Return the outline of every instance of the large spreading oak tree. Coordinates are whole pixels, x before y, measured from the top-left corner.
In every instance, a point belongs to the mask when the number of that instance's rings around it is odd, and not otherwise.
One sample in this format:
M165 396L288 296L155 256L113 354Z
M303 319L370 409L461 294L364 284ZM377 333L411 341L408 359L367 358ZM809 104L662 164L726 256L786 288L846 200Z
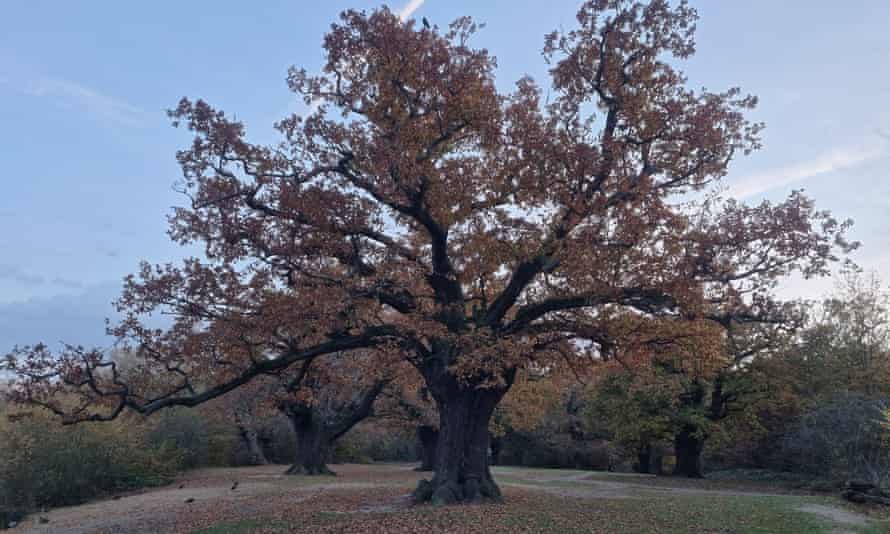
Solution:
M53 355L42 345L19 350L9 360L19 375L17 398L46 406L72 420L111 418L125 409L149 413L171 405L196 405L259 377L353 350L374 349L400 355L420 372L440 414L435 477L417 487L416 499L447 503L500 498L488 467L489 419L521 368L533 360L543 366L548 358L571 359L576 365L607 357L625 329L614 325L628 316L642 328L644 318L668 318L679 332L703 322L750 320L774 309L770 295L778 278L792 271L822 275L843 242L845 227L797 192L783 202L750 207L711 195L733 157L757 148L760 126L745 119L756 100L734 88L720 92L690 90L676 64L694 52L695 11L684 3L589 0L579 10L576 29L546 35L544 53L550 77L547 93L528 76L504 93L495 84L496 58L471 44L478 25L464 17L444 29L419 27L384 8L370 12L345 11L324 38L325 64L319 75L292 68L287 83L313 110L307 117L289 116L277 124L282 142L268 147L249 142L243 125L202 101L182 100L170 116L195 134L193 145L178 154L190 203L170 216L170 236L183 244L202 244L205 253L178 266L146 266L128 281L118 305L127 316L113 331L143 357L146 370L169 375L171 386L161 394L144 395L97 352L72 347ZM174 315L174 325L162 331L146 327L141 317L163 310Z

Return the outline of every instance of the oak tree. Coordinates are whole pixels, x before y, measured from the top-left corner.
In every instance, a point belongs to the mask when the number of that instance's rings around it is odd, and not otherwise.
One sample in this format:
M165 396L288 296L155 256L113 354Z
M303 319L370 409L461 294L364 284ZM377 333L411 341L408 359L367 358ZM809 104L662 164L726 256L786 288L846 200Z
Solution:
M16 351L9 363L19 374L17 398L57 409L70 420L111 418L126 408L147 413L172 405L195 405L248 383L253 378L352 351L373 349L401 356L419 371L439 411L439 431L435 477L419 485L414 497L443 504L501 497L488 469L489 420L521 367L553 358L591 361L608 356L614 314L680 318L690 324L757 315L767 307L777 278L792 271L821 275L843 242L845 227L797 192L781 203L748 206L702 194L725 176L731 158L758 148L760 126L745 119L756 100L735 88L720 92L689 89L677 63L693 54L696 12L682 1L587 0L579 10L576 29L546 35L543 54L549 68L548 93L526 76L508 93L497 89L495 57L471 43L480 26L462 17L445 29L420 27L385 9L344 12L324 38L325 65L317 76L294 67L287 83L311 107L308 116L290 116L276 124L282 140L271 147L249 142L244 125L203 101L182 100L170 116L195 134L192 145L178 154L190 203L170 217L170 236L181 244L203 244L204 254L181 265L145 266L129 280L118 305L128 316L114 331L144 358L144 366L175 376L175 387L149 397L123 381L99 351L74 349L51 355L44 346ZM150 329L140 318L165 309L176 317L170 329ZM75 410L63 410L52 400L61 393L81 399Z
M285 472L290 475L331 475L336 474L327 467L335 442L359 423L373 415L375 403L387 387L398 378L399 362L385 362L372 351L356 351L315 363L304 375L295 377L283 384L283 389L273 398L277 408L289 419L297 438L296 462Z

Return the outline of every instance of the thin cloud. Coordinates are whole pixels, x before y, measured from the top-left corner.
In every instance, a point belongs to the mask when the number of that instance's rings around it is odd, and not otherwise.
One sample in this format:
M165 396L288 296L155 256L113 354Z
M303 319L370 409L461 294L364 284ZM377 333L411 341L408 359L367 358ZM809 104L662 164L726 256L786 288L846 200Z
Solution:
M407 19L425 3L425 0L410 0L398 13L399 18L403 20Z
M52 286L74 289L82 288L83 284L76 280L69 279L62 277L56 277L49 281L42 276L29 273L23 269L17 266L8 264L0 264L0 280L4 280L11 281L22 286L33 287L38 286L42 286L47 283Z
M122 100L103 93L95 89L70 80L39 75L24 67L2 61L0 65L8 71L0 80L0 88L5 87L17 93L32 97L46 99L61 107L80 110L100 120L124 126L140 126L147 122L148 115L145 111Z
M8 280L27 286L32 286L41 285L46 281L42 276L30 274L16 266L7 264L0 264L0 280Z
M68 80L48 78L43 78L31 82L24 91L31 96L54 98L65 104L72 104L97 117L124 125L135 126L143 124L147 115L144 111L121 100L101 93L93 89Z
M882 156L885 152L885 144L870 143L857 146L846 147L829 151L819 155L813 160L774 169L744 177L728 188L728 195L739 199L754 196L778 188L804 181L817 176L838 171L858 165Z
M80 281L68 279L60 277L56 277L49 283L53 285L71 289L79 289L83 287L83 285Z

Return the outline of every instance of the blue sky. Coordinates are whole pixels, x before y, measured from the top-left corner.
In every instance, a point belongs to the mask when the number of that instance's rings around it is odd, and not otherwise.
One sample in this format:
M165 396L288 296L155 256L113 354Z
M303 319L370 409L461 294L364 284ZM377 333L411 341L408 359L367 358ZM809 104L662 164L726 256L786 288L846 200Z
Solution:
M321 37L341 9L372 8L379 4L365 1L147 2L4 0L0 28L0 157L3 193L0 203L0 354L16 343L46 342L103 343L104 322L122 277L142 259L158 262L177 259L183 252L167 240L165 215L183 199L170 188L179 176L173 153L189 141L185 133L171 128L164 112L182 96L201 97L245 121L254 140L273 140L271 123L303 105L285 88L286 67L295 64L313 70L321 64ZM890 179L890 3L883 0L811 0L724 2L693 0L700 13L697 55L684 66L692 85L718 89L738 85L762 99L752 118L767 122L764 150L733 163L727 185L731 194L752 202L764 198L777 199L802 186L824 208L857 221L853 235L865 244L855 259L890 282ZM525 72L545 82L540 51L545 33L557 27L572 28L578 0L522 1L402 0L391 7L442 24L466 14L488 24L476 41L499 57L498 82L505 91ZM788 297L818 297L831 287L831 281L791 281L781 290Z

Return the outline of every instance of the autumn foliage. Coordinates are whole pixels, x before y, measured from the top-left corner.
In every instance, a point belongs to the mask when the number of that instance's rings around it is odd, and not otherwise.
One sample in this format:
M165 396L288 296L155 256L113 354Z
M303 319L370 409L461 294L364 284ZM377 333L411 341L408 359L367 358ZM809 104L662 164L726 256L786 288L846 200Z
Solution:
M287 85L315 111L283 118L276 126L282 140L270 147L249 142L245 126L202 100L183 99L170 114L175 123L194 133L194 143L178 153L188 203L170 216L170 236L181 244L202 246L204 255L176 265L144 266L127 280L117 307L127 316L112 331L142 359L135 376L126 378L99 352L72 347L53 355L43 346L20 349L8 359L19 376L15 398L51 408L69 421L112 419L126 408L147 414L172 405L196 405L240 387L261 375L293 372L293 368L353 351L378 351L415 367L438 408L440 429L434 478L419 485L415 498L447 503L500 498L488 467L489 422L497 406L523 368L557 361L579 366L698 338L704 360L686 359L689 366L708 366L722 332L738 324L781 320L782 309L771 296L779 277L789 273L824 275L837 254L852 248L843 238L846 228L797 191L782 202L749 206L714 194L733 157L758 149L761 126L745 119L757 100L736 88L716 92L689 89L678 64L694 52L695 11L684 2L589 0L579 10L575 29L553 32L543 40L550 78L543 86L526 76L507 94L497 90L495 57L472 44L479 25L463 17L446 27L421 28L384 8L369 12L345 11L324 38L325 63L319 75L292 68ZM144 316L162 311L173 314L174 324L162 331L145 326ZM56 402L61 395L80 400L73 411ZM138 377L165 377L147 390Z

